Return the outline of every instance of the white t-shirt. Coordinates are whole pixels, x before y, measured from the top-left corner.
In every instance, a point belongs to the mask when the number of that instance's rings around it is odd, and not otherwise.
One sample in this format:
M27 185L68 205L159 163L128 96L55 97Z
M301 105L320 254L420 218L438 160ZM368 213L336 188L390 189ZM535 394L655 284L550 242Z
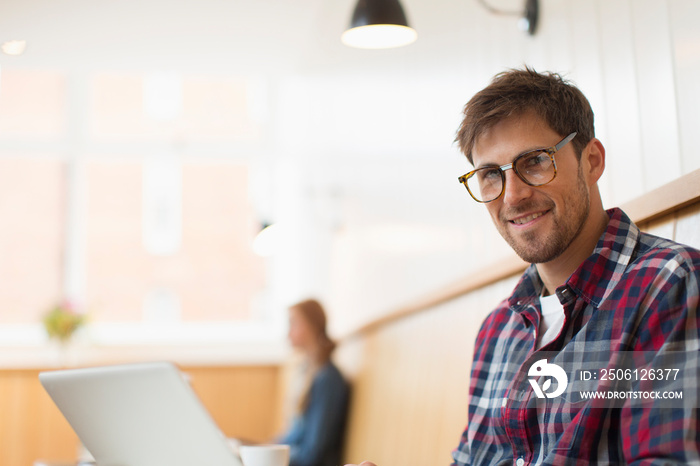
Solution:
M563 307L556 294L546 296L541 296L540 300L542 312L538 334L538 339L536 349L541 348L553 340L559 333L563 326L565 316Z

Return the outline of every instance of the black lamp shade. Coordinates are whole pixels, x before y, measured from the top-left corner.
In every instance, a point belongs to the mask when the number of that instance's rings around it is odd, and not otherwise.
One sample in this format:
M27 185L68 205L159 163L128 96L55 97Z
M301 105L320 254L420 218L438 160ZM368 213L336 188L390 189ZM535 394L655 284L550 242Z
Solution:
M351 47L364 48L387 48L398 47L409 44L416 40L417 34L408 24L404 11L398 0L358 0L353 13L350 28L343 33L341 38L342 42Z
M382 24L408 26L408 23L404 12L398 0L358 0L352 16L351 28L365 26Z

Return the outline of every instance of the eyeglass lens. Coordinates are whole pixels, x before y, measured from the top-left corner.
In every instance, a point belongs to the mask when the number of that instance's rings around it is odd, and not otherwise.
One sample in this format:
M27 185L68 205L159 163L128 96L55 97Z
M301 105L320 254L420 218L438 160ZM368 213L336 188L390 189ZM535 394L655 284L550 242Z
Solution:
M555 177L555 169L551 156L543 151L539 150L523 154L513 161L513 168L519 178L529 185L534 186L540 186L548 183ZM471 194L481 202L489 202L499 197L503 190L505 178L505 173L500 167L485 167L475 171L473 175L467 179L467 186Z

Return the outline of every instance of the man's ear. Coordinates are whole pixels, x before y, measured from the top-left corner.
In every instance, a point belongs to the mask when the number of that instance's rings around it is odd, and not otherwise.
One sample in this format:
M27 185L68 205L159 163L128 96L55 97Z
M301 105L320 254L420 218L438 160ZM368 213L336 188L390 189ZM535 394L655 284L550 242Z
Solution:
M601 141L596 138L592 138L583 150L581 160L583 171L589 185L593 185L599 180L603 173L605 168L605 149Z

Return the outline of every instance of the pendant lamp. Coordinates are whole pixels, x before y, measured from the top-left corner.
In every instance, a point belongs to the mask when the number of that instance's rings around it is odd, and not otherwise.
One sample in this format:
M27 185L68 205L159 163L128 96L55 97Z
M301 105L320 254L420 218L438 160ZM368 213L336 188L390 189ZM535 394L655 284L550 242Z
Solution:
M370 49L377 49L398 47L410 44L416 40L417 34L415 30L408 26L406 16L398 0L358 0L352 18L350 28L342 34L341 40L344 44L352 47Z

